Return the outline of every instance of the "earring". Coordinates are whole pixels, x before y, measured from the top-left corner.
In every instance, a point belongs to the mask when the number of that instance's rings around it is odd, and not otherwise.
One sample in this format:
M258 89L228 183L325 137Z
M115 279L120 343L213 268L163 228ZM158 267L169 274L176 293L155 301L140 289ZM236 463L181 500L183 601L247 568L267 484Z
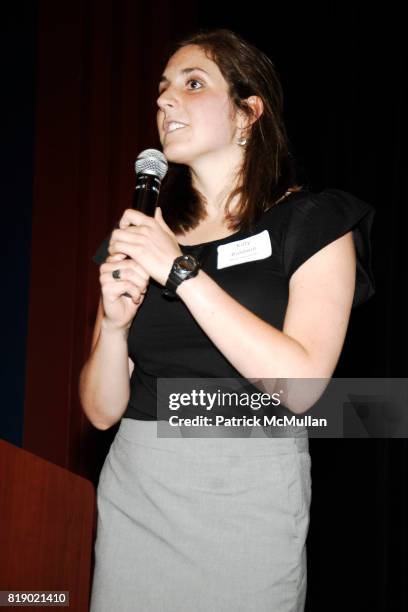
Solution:
M241 146L242 146L246 145L247 141L247 138L243 137L244 138L240 138L237 140L237 144Z

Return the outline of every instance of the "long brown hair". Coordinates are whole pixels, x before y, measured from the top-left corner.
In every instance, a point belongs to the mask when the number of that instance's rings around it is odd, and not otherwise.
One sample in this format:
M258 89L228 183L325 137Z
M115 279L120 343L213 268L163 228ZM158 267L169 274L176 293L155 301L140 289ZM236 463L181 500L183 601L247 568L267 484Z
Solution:
M229 87L229 96L236 108L251 116L252 109L244 100L250 96L255 95L261 98L264 106L263 113L251 126L247 139L242 167L239 173L237 187L231 191L226 203L226 218L229 229L238 231L249 229L262 213L283 198L288 191L296 191L302 188L297 185L297 170L295 161L289 149L289 143L283 119L283 90L276 70L270 59L261 51L230 30L226 29L201 29L194 34L174 44L168 51L168 59L181 48L188 45L198 45L219 68ZM190 168L186 165L169 162L169 170L162 184L159 201L165 220L173 231L183 233L197 226L206 216L204 197L192 186ZM233 214L229 210L230 201L239 194L239 202Z

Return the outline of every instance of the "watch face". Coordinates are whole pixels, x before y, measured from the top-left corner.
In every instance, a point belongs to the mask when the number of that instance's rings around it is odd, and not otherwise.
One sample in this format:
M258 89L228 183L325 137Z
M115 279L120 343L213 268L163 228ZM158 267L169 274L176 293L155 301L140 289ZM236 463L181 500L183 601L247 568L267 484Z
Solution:
M194 270L196 268L197 262L192 256L188 255L182 258L178 263L179 268L183 271L189 272Z

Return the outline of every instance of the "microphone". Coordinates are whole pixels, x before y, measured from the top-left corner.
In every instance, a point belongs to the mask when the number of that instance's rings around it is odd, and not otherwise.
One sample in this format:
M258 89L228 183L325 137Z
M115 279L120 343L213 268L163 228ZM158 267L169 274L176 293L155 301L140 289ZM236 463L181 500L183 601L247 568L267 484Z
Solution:
M166 158L163 153L155 149L146 149L140 153L135 162L135 169L137 178L133 202L133 208L140 211L149 216L154 216L160 191L161 181L167 173L168 165Z
M168 170L168 165L167 160L163 153L155 149L146 149L139 154L135 162L136 180L136 184L133 199L133 203L132 208L140 211L147 215L154 217L161 186L161 182ZM122 296L132 297L127 291Z

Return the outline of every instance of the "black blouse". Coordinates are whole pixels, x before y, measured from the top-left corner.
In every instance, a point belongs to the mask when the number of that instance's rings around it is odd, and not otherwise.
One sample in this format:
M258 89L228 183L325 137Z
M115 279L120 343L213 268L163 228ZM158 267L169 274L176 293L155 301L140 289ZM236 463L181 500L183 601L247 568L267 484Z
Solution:
M235 299L258 316L278 329L282 331L289 295L289 279L296 269L315 253L347 232L352 230L357 258L356 282L353 307L360 305L374 294L375 288L371 264L371 249L370 236L375 210L372 206L349 193L336 189L326 189L318 193L304 189L293 193L264 213L251 231L241 231L224 238L192 246L179 245L183 253L192 253L198 257L204 271ZM202 330L181 300L172 300L161 295L161 286L151 280L144 300L131 325L128 337L128 352L135 365L131 379L131 396L124 417L145 420L157 420L156 403L156 378L241 378L240 374L222 354ZM99 265L103 263L108 254L111 231L91 258ZM260 241L264 244L270 244L269 255L256 259L264 253L263 246L251 260L251 252L257 252L253 246ZM225 267L221 267L221 250L229 253ZM237 260L231 259L231 252L236 246L241 256ZM223 245L232 245L223 250Z

